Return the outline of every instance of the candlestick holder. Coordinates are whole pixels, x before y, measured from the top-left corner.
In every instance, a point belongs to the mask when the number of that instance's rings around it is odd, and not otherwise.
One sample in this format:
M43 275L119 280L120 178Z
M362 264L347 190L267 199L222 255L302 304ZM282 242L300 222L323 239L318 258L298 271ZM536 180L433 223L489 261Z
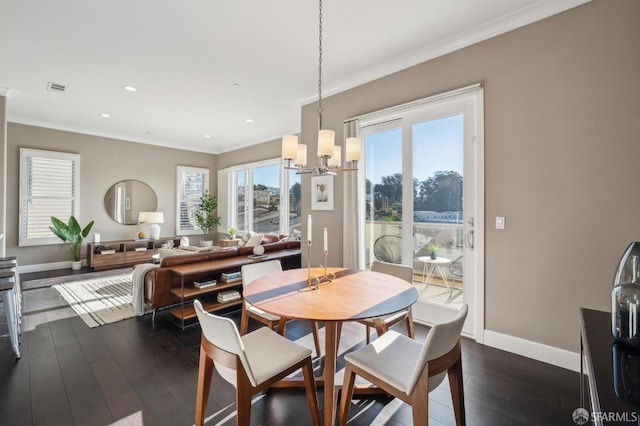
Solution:
M330 282L334 280L336 275L332 272L327 273L327 259L328 251L324 249L323 253L324 257L324 274L323 278L327 281Z
M315 290L319 289L322 283L328 283L332 282L335 278L335 274L332 272L327 273L327 259L328 251L324 250L323 252L324 258L324 271L323 275L312 275L311 270L311 248L312 244L311 241L307 241L308 253L307 260L308 258L308 272L307 285L310 290Z

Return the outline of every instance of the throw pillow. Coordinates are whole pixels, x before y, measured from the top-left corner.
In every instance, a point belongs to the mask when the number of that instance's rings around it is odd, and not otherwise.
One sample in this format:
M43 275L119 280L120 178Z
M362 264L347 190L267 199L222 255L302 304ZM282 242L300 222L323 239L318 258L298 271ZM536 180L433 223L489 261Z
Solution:
M241 247L245 246L247 242L253 234L252 232L245 232L243 236L238 240L238 246Z
M261 234L253 234L246 243L245 246L247 247L251 247L262 244L263 235Z

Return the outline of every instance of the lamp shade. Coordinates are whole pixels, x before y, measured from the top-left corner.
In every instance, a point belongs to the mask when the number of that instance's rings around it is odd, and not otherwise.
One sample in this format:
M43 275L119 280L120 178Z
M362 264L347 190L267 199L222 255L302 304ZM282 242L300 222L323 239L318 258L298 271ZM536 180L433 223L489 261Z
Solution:
M147 222L147 218L148 212L139 212L138 223L145 223Z
M341 146L335 145L333 149L333 155L328 159L328 163L327 163L329 167L334 167L339 168L341 165Z
M304 144L298 144L297 147L297 153L295 158L294 163L297 166L303 167L306 166L307 158L307 146Z
M329 157L333 155L333 150L335 138L335 132L332 130L324 129L318 131L318 146L317 155L320 157L325 156Z
M360 139L356 137L350 137L346 139L346 161L350 162L353 161L360 161Z
M164 223L164 216L163 212L147 212L147 221L145 222L152 224L159 224Z
M286 160L291 160L295 159L297 154L298 136L289 134L282 137L282 158Z

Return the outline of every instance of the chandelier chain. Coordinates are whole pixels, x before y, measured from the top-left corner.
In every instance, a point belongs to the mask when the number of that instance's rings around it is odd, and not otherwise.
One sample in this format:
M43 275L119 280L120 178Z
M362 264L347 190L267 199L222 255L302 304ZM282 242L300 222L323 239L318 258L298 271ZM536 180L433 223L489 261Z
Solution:
M318 68L318 114L319 128L323 127L322 126L322 115L323 111L322 102L322 47L322 0L319 0L319 34L318 39L319 45Z

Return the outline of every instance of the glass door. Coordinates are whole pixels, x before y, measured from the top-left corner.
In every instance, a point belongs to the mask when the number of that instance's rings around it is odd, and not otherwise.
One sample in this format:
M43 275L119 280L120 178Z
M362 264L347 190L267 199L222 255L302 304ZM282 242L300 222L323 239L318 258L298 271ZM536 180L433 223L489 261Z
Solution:
M413 194L412 237L412 260L416 279L421 282L419 289L421 301L459 310L463 304L464 285L463 206L464 161L463 148L463 114L457 114L416 123L411 126L412 138L412 168L414 185Z
M364 210L364 266L368 268L373 260L407 264L414 268L414 284L419 293L419 301L414 307L414 319L421 322L434 323L452 318L464 303L469 304L470 312L463 331L470 335L475 335L476 302L477 287L483 285L478 266L478 252L475 247L476 231L473 225L478 218L477 146L476 142L478 115L475 97L466 96L427 103L406 111L395 112L393 116L377 118L378 123L361 123L360 132L364 145Z

